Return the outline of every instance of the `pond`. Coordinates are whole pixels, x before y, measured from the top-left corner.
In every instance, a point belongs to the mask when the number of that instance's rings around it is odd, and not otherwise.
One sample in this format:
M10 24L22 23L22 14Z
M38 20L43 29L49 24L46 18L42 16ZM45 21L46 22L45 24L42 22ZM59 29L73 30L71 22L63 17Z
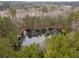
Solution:
M60 30L54 29L53 30L49 32L45 32L43 35L43 33L38 35L35 34L35 35L31 35L31 37L28 36L28 34L26 35L24 41L22 42L22 46L25 46L30 45L34 43L39 44L41 46L42 46L44 41L45 41L46 38L50 38L52 35L57 34L61 31L58 31ZM32 33L34 34L36 32ZM31 32L30 34L32 34Z
M30 45L34 43L39 44L41 47L45 39L45 35L40 35L42 36L34 37L30 38L26 36L22 44L22 46Z

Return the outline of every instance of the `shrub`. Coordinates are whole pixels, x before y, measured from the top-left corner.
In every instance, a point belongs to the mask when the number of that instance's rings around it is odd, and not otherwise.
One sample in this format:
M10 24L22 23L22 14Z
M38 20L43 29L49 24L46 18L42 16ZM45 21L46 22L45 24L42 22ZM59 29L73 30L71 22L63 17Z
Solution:
M58 57L56 58L61 57L66 57L64 58L71 57L79 57L79 53L78 55L79 51L79 45L78 47L79 43L79 32L74 32L76 33L70 32L72 33L69 33L65 36L61 34L61 35L54 36L50 39L46 41L47 43L46 42L47 45L46 50L44 56L47 57Z

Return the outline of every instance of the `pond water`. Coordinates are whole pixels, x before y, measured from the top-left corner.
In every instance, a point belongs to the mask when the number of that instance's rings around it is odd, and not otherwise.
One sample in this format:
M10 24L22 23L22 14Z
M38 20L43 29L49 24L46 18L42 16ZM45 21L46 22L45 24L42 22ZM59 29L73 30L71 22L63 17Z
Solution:
M26 35L24 41L22 42L22 46L25 46L30 45L34 43L39 44L41 47L45 41L46 38L51 38L52 35L60 33L61 32L56 29L53 29L50 34L50 31L49 33L47 32L44 34L42 34L38 36L32 36L30 39L28 35Z
M36 43L40 45L41 47L45 39L45 35L40 35L42 36L34 37L30 38L26 36L22 44L23 46L30 45L34 43Z

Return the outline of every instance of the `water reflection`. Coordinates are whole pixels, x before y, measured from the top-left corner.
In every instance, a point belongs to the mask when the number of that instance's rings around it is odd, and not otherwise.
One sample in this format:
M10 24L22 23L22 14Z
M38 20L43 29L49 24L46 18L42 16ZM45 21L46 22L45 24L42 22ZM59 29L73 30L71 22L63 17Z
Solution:
M36 43L40 45L40 47L43 43L45 39L45 35L41 35L43 36L34 37L30 38L26 36L24 42L22 44L23 46L30 45L34 43Z

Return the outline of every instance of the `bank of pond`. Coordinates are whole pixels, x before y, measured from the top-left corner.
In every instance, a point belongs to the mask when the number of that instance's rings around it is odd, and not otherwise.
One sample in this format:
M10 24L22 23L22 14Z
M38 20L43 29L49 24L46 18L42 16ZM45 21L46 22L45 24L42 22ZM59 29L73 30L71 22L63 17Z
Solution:
M13 47L19 49L23 46L27 46L28 44L28 46L33 44L34 43L41 45L39 46L42 47L43 43L47 37L49 38L54 35L62 33L63 32L59 29L54 28L50 28L48 29L26 29L22 32L21 33L18 37L17 35L17 44L15 45L14 43L15 46Z

